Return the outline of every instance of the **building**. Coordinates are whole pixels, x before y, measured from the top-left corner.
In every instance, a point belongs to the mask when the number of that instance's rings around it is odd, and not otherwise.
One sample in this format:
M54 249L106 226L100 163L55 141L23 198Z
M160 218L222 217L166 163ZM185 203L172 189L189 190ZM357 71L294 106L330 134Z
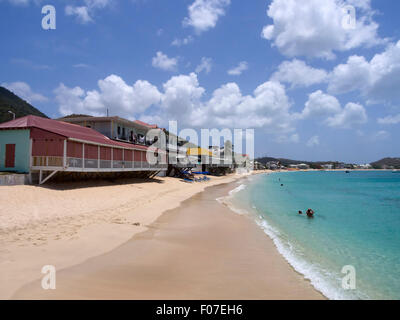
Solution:
M150 177L167 170L166 151L158 149L149 154L149 146L115 141L91 128L70 123L33 116L27 116L0 125L0 171L6 171L22 173L28 173L35 181L36 175L40 184L45 182L57 173L64 174L74 173L79 174L125 173L129 172L136 173L142 177Z
M191 163L190 159L188 155L188 148L189 142L186 140L181 138L165 129L164 128L164 132L166 137L166 149L168 157L169 172L176 172L176 170L182 170L194 168L196 164Z
M334 169L334 164L324 164L320 166L322 167L322 168L326 170L330 170Z
M270 170L277 170L281 168L281 165L279 161L270 161L266 163L265 167Z
M306 170L310 169L310 166L307 164L302 163L300 164L294 164L289 166L289 168L294 169L302 170Z
M372 169L373 168L371 164L361 164L354 167L357 169L366 170ZM393 167L389 169L394 169L394 167Z
M75 124L95 130L113 140L118 141L140 145L146 145L148 146L154 143L154 137L150 138L148 136L149 131L153 129L153 135L159 136L161 129L159 129L157 125L151 125L138 120L133 121L115 116L111 117L74 116L61 118L58 120Z
M255 161L254 164L254 170L265 170L266 168L266 166L261 163L257 161Z
M190 162L195 165L195 170L204 172L208 170L209 169L209 165L213 155L211 151L204 148L198 147L191 143L188 148L187 150L187 154Z

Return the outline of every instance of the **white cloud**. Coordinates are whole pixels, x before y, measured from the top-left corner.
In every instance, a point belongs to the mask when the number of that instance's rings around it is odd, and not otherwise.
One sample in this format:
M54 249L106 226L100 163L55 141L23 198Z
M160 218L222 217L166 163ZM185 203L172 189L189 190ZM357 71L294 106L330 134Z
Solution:
M113 0L84 0L85 3L88 7L93 8L104 8L113 2Z
M367 116L365 108L361 105L356 103L348 103L343 109L336 97L324 93L320 90L319 90L309 95L308 101L306 103L302 113L294 115L296 119L301 119L316 118L320 117L324 118L323 123L331 127L342 128L351 128L357 125L363 124L367 122Z
M13 5L20 6L26 6L30 4L31 3L38 5L44 1L42 0L0 0L0 2L4 1L9 3Z
M305 105L305 107L301 113L300 118L304 119L314 117L326 116L334 114L337 114L341 112L341 106L339 101L333 96L323 93L320 89L310 94L308 100Z
M160 52L157 52L155 57L153 57L152 62L152 66L156 68L158 68L165 71L174 71L177 69L178 59L176 58L170 58L166 55L159 51Z
M2 83L1 85L11 91L18 96L30 103L39 102L43 102L48 100L48 98L40 94L33 92L31 88L27 83L23 82L14 82L12 83Z
M12 58L10 61L11 63L19 65L25 67L37 70L49 70L52 68L48 65L39 64L30 60L22 58Z
M386 140L390 138L390 133L384 130L382 130L377 132L372 135L372 140L375 141L381 141Z
M386 125L390 125L399 124L400 122L400 114L396 114L398 115L393 115L387 116L383 118L379 118L378 121L379 124Z
M187 45L193 42L194 40L195 39L191 36L189 36L182 39L177 39L179 38L174 39L174 41L170 44L173 46L180 47L184 45Z
M29 4L30 2L30 0L8 0L8 2L14 5L19 5L24 6Z
M150 122L156 122L161 125L167 125L169 120L178 120L180 125L201 128L261 128L265 131L276 136L286 136L288 141L293 142L298 141L298 136L295 132L294 119L290 111L291 105L285 91L285 87L278 82L268 81L260 85L249 95L243 95L237 83L228 83L215 90L210 99L205 99L205 89L200 86L196 73L174 76L164 83L160 91L147 81L139 80L132 86L128 85L118 76L112 75L98 82L98 90L86 91L79 87L70 88L61 83L55 90L56 100L59 106L59 110L62 115L77 113L95 115L104 115L107 107L113 113L128 118L145 119Z
M206 31L215 27L217 23L219 18L225 14L226 9L230 4L230 0L195 0L188 8L189 16L183 20L183 25L193 27L197 33L200 33Z
M188 75L181 75L175 76L163 84L164 93L162 94L161 108L167 117L166 119L177 120L186 124L192 123L192 126L202 122L204 120L196 116L202 105L201 98L206 90L204 88L200 87L197 76L194 72Z
M229 83L222 86L214 92L211 99L206 104L206 108L202 111L208 115L208 119L213 119L212 123L217 127L244 128L262 128L266 131L278 135L285 133L289 133L295 131L292 123L294 119L290 113L291 104L286 94L284 86L278 82L268 81L256 87L252 95L243 96L237 83Z
M350 56L347 63L339 65L331 72L328 90L334 93L343 93L358 90L372 102L394 102L400 100L400 92L398 89L400 85L400 41L395 44L390 44L383 53L377 54L369 62L362 56Z
M355 103L348 103L341 112L327 119L326 122L330 127L344 128L348 129L354 127L352 126L363 124L367 122L367 115L365 109L362 105Z
M383 42L377 35L379 25L372 20L373 12L370 6L370 0L354 0L350 1L336 0L273 0L266 14L273 20L273 24L265 26L262 32L262 37L273 42L280 52L289 57L302 56L325 58L330 59L335 57L334 51L344 51L363 46L369 47ZM343 28L342 23L344 16L342 9L345 4L351 4L357 8L357 23L355 29L347 29Z
M248 70L248 63L245 61L243 61L239 63L239 65L227 71L229 72L226 72L230 75L235 76L241 75L244 71Z
M341 93L348 92L359 89L365 90L369 86L370 76L369 64L364 57L358 56L352 56L348 58L347 63L338 65L331 73L329 82L328 91L334 93Z
M293 134L286 135L288 134L286 134L278 135L275 141L281 144L284 143L299 143L300 139L300 138L299 134L295 133Z
M198 74L204 71L207 74L211 72L212 66L212 59L210 58L202 57L201 62L196 68L195 71Z
M77 63L79 64L74 64L73 67L76 68L90 68L90 65L83 63Z
M311 137L307 142L306 145L309 147L314 147L319 145L320 143L319 136L315 136Z
M317 69L307 65L304 61L295 59L291 61L285 61L278 66L278 71L272 75L272 79L274 80L291 84L292 87L306 87L326 81L328 73L322 69Z
M161 95L157 88L146 81L140 80L136 81L132 86L126 84L124 80L118 76L111 75L106 78L98 81L99 90L85 91L79 87L71 88L66 87L63 83L53 91L56 95L56 100L59 105L59 110L62 115L67 115L73 113L86 113L92 115L104 115L106 108L109 108L112 113L130 118L145 111L152 105L160 103Z
M79 23L86 24L94 21L93 16L96 10L105 8L106 7L110 5L114 1L112 0L84 0L84 5L80 6L68 5L65 8L65 14L68 16L76 16L76 18Z
M77 21L83 24L86 24L93 21L89 13L89 8L85 6L71 6L69 5L65 7L65 14L68 16L76 16Z

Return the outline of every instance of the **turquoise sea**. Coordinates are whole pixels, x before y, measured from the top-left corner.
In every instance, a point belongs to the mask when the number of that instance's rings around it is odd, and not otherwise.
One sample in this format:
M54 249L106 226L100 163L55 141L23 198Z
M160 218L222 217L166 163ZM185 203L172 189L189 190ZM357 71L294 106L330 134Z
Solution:
M312 282L315 288L331 299L400 299L400 173L372 171L368 172L291 172L266 174L250 177L228 195L229 205L239 214L251 214L258 224L273 240L279 251L294 268ZM342 273L344 265L354 267L356 289L345 290L342 285L342 279L349 273ZM309 219L305 214L299 215L298 210L305 212L309 207L316 211L315 218Z

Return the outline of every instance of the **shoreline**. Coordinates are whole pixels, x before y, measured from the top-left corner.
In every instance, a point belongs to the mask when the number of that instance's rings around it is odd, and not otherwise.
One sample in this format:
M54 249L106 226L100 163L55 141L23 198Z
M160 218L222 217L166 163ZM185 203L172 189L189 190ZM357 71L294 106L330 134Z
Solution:
M212 186L208 186L173 209L164 211L145 231L136 234L124 244L104 254L87 260L83 263L57 272L57 290L50 292L39 289L38 281L32 282L16 292L13 298L22 299L70 299L78 297L78 299L179 299L327 299L316 290L304 276L296 271L277 250L272 239L263 232L250 217L238 215L216 199L225 196L234 189L233 185L239 178ZM236 233L242 235L239 240ZM210 263L208 259L217 261ZM152 273L153 268L158 273Z
M80 264L91 258L104 254L125 243L135 235L146 231L164 212L179 207L181 203L210 186L218 185L235 181L246 176L234 174L222 177L214 177L208 182L189 184L174 178L158 178L147 181L119 181L115 184L109 182L71 183L44 187L30 186L19 186L1 187L0 200L4 204L0 210L0 282L2 286L0 290L0 299L8 299L22 286L43 276L40 271L44 265L54 265L60 270Z

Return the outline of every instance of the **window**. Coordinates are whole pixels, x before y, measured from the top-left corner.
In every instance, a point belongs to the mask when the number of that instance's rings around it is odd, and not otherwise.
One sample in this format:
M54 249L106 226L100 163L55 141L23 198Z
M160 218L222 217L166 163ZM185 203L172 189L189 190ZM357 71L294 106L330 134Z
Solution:
M122 127L118 126L117 131L118 135L122 134L121 133L121 128Z

